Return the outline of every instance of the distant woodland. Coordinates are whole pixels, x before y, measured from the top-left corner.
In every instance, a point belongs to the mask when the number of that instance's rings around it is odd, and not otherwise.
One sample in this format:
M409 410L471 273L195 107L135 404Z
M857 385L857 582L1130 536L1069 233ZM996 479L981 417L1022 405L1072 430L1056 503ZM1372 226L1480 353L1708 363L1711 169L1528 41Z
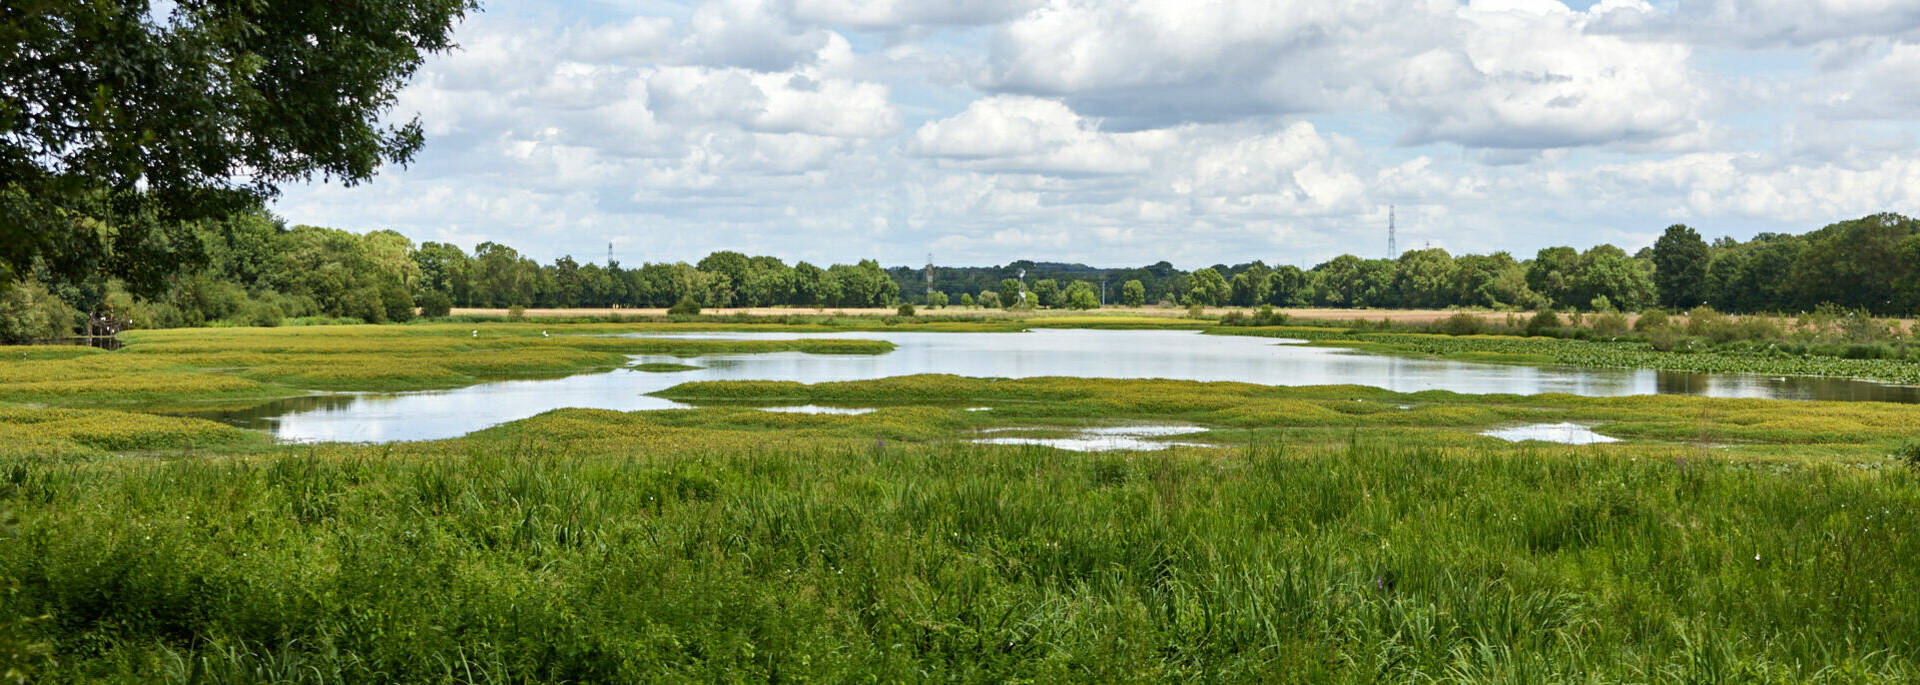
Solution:
M1552 309L1590 311L1681 310L1703 305L1731 313L1808 311L1823 304L1885 316L1910 314L1920 308L1920 221L1896 214L1878 214L1830 225L1802 235L1764 233L1746 242L1722 238L1707 242L1691 227L1674 225L1652 246L1632 255L1614 246L1549 247L1523 259L1507 253L1453 255L1442 249L1411 250L1390 259L1343 255L1310 267L1254 261L1185 271L1164 261L1130 269L1029 261L978 267L879 266L874 260L824 266L728 251L713 252L696 263L595 264L566 257L542 264L504 244L484 242L470 252L443 242L416 244L394 231L357 233L311 226L290 226L266 212L252 211L196 225L190 230L192 265L163 278L159 286L139 295L117 278L26 274L0 295L0 333L13 340L69 336L88 326L177 327L213 324L272 325L307 316L383 323L444 314L452 307L753 307L1027 306L1049 308L1164 305L1390 308Z

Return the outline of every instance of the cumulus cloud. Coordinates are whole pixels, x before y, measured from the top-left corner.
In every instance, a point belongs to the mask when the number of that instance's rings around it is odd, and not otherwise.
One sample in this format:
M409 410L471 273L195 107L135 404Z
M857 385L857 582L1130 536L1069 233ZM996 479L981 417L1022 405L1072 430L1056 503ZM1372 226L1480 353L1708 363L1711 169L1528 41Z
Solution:
M1707 96L1690 67L1688 46L1592 34L1586 30L1590 17L1552 0L1477 0L1468 4L1269 0L1188 2L1091 3L1058 0L1003 27L993 43L992 68L980 84L989 89L1062 97L1086 114L1113 118L1120 126L1151 127L1186 121L1210 122L1313 113L1342 108L1382 108L1406 120L1405 143L1450 142L1474 147L1545 148L1648 141L1696 131Z
M1039 0L794 0L793 15L803 20L868 29L895 30L913 26L936 25L989 25L1013 19L1036 6Z
M1606 0L1594 8L1596 31L1665 39L1679 39L1698 44L1722 45L1753 49L1809 46L1827 42L1877 38L1913 39L1920 36L1920 5L1907 0L1680 0L1671 6L1658 7L1639 0Z
M719 248L828 262L865 258L914 264L931 248L947 263L1039 258L1128 265L1167 259L1188 267L1258 258L1308 264L1345 252L1380 254L1388 204L1397 205L1402 243L1530 255L1543 245L1610 241L1632 249L1676 219L1716 234L1801 229L1874 211L1920 211L1920 172L1912 154L1920 89L1920 11L1911 0L1604 0L1579 10L1555 0L701 0L690 7L517 5L477 15L458 30L461 51L432 60L398 99L396 117L420 116L430 139L419 160L361 187L291 187L277 207L291 220L357 229L396 228L419 240L506 241L539 258L600 256L612 241L624 261L692 259Z

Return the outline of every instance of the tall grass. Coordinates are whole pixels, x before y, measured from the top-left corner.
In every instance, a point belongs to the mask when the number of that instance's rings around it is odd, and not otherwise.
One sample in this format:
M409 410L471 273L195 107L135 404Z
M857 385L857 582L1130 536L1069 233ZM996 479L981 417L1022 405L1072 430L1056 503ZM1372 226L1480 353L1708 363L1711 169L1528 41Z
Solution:
M1484 452L1365 440L1329 450L1262 445L1232 451L1089 457L1039 449L872 444L859 447L587 453L523 443L449 442L430 455L345 446L268 458L54 465L17 463L0 470L0 506L17 512L16 532L0 542L0 640L51 645L52 660L19 657L36 678L343 682L443 680L1279 680L1798 680L1920 677L1920 588L1910 560L1920 557L1920 477L1815 465L1787 470L1670 459L1628 460L1577 448Z

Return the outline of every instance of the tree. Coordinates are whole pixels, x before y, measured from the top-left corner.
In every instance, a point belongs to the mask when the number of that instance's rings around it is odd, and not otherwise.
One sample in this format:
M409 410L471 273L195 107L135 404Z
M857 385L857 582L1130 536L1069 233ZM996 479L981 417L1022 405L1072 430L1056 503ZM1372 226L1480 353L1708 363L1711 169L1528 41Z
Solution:
M1074 281L1064 291L1062 298L1066 307L1078 310L1090 310L1100 307L1099 298L1091 284L1085 281Z
M1198 270L1192 274L1188 300L1188 304L1199 304L1203 306L1214 306L1227 302L1231 294L1229 283L1216 269L1210 267Z
M402 86L427 55L452 49L452 27L473 5L471 0L368 0L360 2L179 2L158 20L149 1L47 0L0 10L0 268L18 274L40 269L57 280L81 280L93 274L122 279L135 293L160 293L168 275L206 261L201 241L193 240L194 223L258 207L284 184L321 176L349 185L369 180L383 164L407 164L424 144L418 120L395 126L382 122Z
M1628 256L1616 246L1602 244L1591 248L1581 255L1575 271L1577 276L1566 302L1578 305L1570 308L1586 308L1603 296L1613 306L1623 310L1636 311L1654 303L1655 291L1646 263Z
M1143 306L1145 299L1145 288L1140 280L1128 280L1123 284L1121 293L1123 302L1127 307L1138 307Z
M1660 303L1668 308L1685 309L1707 302L1707 276L1709 268L1709 255L1708 246L1695 230L1681 223L1667 228L1662 237L1657 240L1652 250L1654 269L1653 279Z
M1063 299L1062 292L1057 282L1053 279L1040 279L1034 283L1032 291L1038 301L1037 305L1042 307L1057 308L1063 305Z
M1393 288L1395 301L1401 306L1417 308L1440 308L1455 303L1453 288L1458 267L1454 258L1443 249L1433 248L1408 251L1398 257Z
M949 303L949 298L944 292L934 291L928 294L928 306L931 308L944 308Z
M1291 265L1281 265L1268 274L1269 287L1268 302L1277 306L1303 306L1310 303L1311 293L1307 285L1307 274L1298 267Z
M1010 278L1002 279L999 285L998 294L1001 305L1008 308L1016 307L1023 302L1023 287L1019 280Z
M1580 253L1571 247L1547 247L1538 252L1535 259L1528 265L1526 280L1529 289L1543 297L1550 304L1564 304L1572 301L1572 293L1580 261Z
M26 281L14 283L0 282L0 342L18 343L45 340L72 335L79 315L50 293L43 283L36 281Z
M1920 231L1920 221L1895 214L1879 214L1830 225L1805 236L1805 245L1790 274L1794 299L1800 308L1810 310L1819 304L1825 303L1889 314L1912 312L1914 303L1907 302L1900 286L1914 276L1920 265L1903 259L1903 242Z

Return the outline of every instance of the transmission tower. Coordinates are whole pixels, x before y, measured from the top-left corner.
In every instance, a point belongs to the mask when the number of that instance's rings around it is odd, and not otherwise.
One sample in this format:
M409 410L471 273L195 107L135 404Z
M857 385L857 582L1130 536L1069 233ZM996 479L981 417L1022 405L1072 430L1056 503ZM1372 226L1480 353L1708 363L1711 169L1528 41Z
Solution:
M1396 240L1395 211L1395 207L1390 204L1389 211L1388 246L1388 259L1397 259L1398 255Z
M933 255L930 251L927 255L927 263L924 272L924 276L926 284L926 291L929 296L933 293L934 289L933 282Z

